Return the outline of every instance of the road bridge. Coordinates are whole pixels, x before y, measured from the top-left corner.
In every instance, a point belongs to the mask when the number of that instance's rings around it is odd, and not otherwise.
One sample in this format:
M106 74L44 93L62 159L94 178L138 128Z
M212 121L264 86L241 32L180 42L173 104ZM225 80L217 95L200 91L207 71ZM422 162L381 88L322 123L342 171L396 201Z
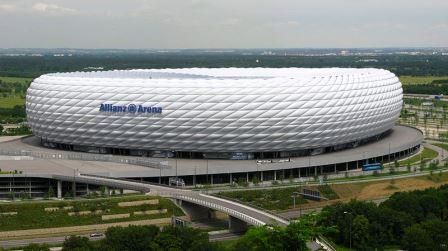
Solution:
M176 200L180 206L186 206L187 211L194 215L204 215L204 209L211 209L220 211L230 216L230 229L236 231L243 230L247 225L260 226L271 224L276 224L280 226L285 226L289 224L289 221L285 219L268 212L258 209L236 202L201 193L196 191L170 187L151 183L134 181L122 179L80 174L75 172L73 176L59 175L52 175L52 178L61 181L66 181L76 183L82 183L116 188L130 190L138 191L155 195L172 198Z

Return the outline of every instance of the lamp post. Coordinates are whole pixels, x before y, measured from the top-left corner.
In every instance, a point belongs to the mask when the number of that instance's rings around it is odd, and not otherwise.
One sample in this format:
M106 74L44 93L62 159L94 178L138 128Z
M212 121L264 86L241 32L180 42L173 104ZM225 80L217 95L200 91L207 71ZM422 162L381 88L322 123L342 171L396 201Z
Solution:
M299 193L297 192L293 192L293 195L291 196L293 199L293 207L295 210L296 206L296 197L297 197Z
M350 215L350 219L349 232L349 247L351 251L352 248L352 213L345 211L344 210L344 214Z

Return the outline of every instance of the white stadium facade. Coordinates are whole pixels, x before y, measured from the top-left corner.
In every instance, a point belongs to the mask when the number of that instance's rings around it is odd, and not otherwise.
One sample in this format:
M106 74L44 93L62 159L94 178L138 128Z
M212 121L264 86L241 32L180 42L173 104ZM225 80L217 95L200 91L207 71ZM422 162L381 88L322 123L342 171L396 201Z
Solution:
M169 157L223 159L256 159L314 155L358 146L384 137L393 127L402 107L402 87L397 77L387 70L377 69L326 68L322 69L287 68L189 68L184 69L121 70L96 72L80 72L47 74L35 79L29 88L26 99L26 107L28 122L34 134L46 146L63 148L67 150L134 155L153 157Z

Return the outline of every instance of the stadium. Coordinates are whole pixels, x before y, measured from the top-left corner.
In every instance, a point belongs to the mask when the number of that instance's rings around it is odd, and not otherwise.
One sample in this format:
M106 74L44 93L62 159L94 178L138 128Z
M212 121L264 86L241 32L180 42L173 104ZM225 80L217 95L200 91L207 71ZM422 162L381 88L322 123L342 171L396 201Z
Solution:
M34 80L27 92L26 107L28 122L34 134L46 146L78 151L158 157L172 157L234 159L255 159L314 155L358 146L384 137L392 129L402 107L402 91L401 84L396 76L387 70L373 69L328 68L323 69L285 68L191 68L185 69L119 70L113 71L60 73L46 74Z

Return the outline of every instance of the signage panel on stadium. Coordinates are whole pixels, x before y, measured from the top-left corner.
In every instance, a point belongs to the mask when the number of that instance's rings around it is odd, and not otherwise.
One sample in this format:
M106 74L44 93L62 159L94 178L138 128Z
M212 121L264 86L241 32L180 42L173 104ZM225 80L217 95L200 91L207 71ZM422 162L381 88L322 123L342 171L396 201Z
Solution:
M139 105L135 104L123 105L116 105L104 103L102 103L99 108L100 113L101 112L119 113L146 114L161 114L162 112L162 107L156 106L147 106L139 104Z

